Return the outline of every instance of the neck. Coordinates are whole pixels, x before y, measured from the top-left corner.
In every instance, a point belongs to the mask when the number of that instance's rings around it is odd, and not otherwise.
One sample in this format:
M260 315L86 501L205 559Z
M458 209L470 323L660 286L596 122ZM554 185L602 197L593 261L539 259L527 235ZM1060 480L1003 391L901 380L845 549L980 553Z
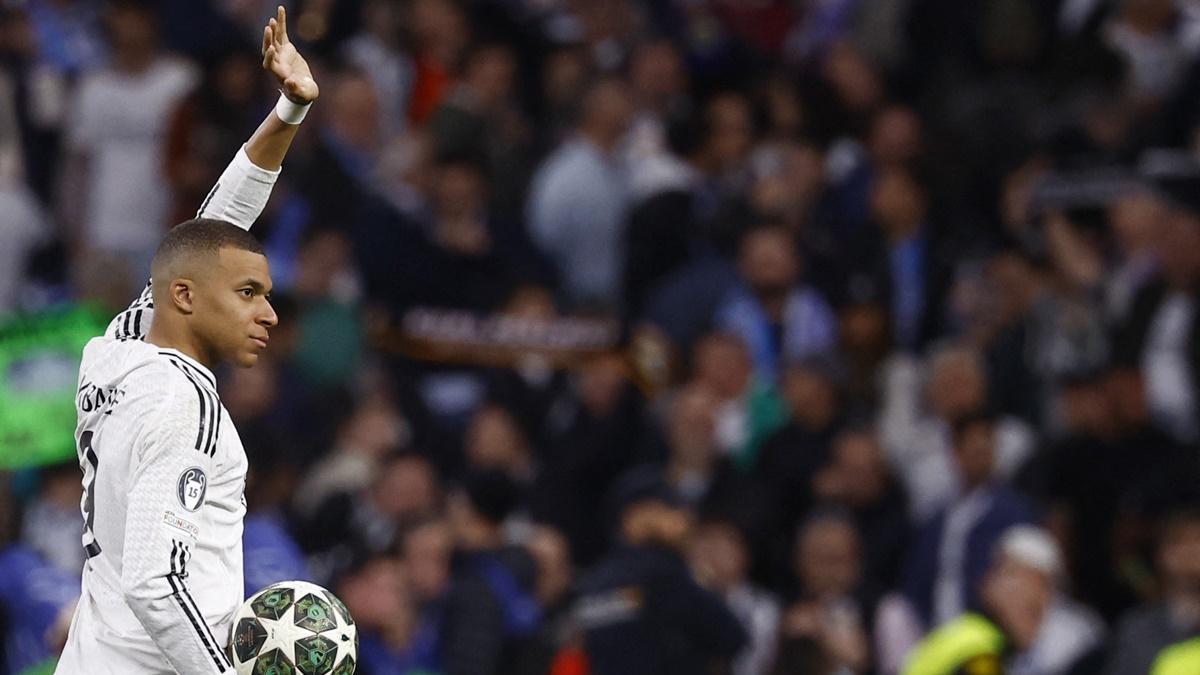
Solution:
M145 342L161 347L173 349L182 353L210 369L214 366L214 359L207 349L204 349L194 335L159 319L156 314L150 329L145 338Z

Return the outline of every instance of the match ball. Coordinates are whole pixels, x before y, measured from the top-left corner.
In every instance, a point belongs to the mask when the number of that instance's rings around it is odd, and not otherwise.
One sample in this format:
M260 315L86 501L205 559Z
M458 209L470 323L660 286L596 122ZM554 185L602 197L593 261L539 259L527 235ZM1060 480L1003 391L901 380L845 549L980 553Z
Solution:
M305 581L285 581L268 586L245 601L235 616L229 646L230 657L239 675L352 675L356 670L358 641L357 628L345 605L327 589Z

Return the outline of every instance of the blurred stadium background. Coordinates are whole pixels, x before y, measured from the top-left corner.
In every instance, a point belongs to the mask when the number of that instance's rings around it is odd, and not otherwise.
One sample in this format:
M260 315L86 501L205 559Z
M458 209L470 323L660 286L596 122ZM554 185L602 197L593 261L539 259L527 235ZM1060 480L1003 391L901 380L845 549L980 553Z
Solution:
M748 637L731 657L712 646L715 666L735 675L896 673L925 634L970 610L996 620L1011 643L1005 672L1145 674L1160 651L1200 632L1200 103L1200 4L1191 0L300 0L286 3L293 34L323 87L256 232L269 251L281 324L257 369L219 373L222 396L249 453L246 594L282 578L309 578L342 594L363 629L363 674L492 675L597 672L612 643L589 643L579 617L582 578L603 586L604 561L619 553L622 507L639 498L683 504L693 524L686 538L668 536L695 578L727 603ZM161 233L190 214L277 96L259 68L258 31L276 3L259 0L4 0L0 14L0 593L4 632L2 672L17 673L50 659L83 562L73 403L78 350L138 291ZM460 561L496 525L519 588L479 582L480 570ZM541 611L521 627L495 618L532 597Z

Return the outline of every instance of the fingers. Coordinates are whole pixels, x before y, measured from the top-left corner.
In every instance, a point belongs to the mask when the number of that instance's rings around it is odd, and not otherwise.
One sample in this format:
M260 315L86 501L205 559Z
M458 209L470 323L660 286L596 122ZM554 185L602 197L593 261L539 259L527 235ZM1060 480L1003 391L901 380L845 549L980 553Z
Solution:
M267 69L271 69L276 53L276 47L273 45L269 46L264 54L263 63L263 67Z
M286 11L283 5L278 5L276 20L278 29L277 32L277 39L280 46L288 44L289 39L287 34L286 19Z
M267 51L273 40L272 29L268 26L264 27L262 44L260 52L265 58Z

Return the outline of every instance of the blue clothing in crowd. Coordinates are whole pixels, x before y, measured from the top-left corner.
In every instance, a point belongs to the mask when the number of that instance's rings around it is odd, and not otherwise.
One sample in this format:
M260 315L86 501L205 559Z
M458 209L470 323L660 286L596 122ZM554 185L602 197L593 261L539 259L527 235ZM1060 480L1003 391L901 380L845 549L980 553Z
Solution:
M70 575L49 564L39 555L24 545L13 544L0 553L0 605L3 609L7 631L5 638L5 672L15 673L43 662L55 655L47 639L48 633L61 613L79 597L81 589L79 577Z

